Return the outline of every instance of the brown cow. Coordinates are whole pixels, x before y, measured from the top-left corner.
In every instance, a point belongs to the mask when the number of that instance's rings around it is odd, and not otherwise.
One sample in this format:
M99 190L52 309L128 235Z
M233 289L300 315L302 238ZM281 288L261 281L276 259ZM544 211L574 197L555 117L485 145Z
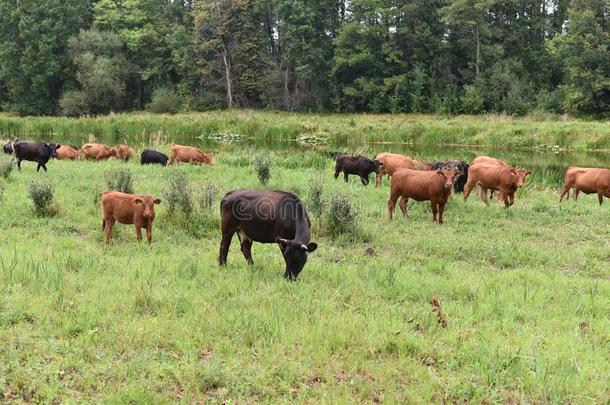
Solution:
M490 164L496 164L505 166L509 166L506 162L498 159L486 156L478 156L471 162L471 166L472 165L479 163Z
M80 151L82 156L87 159L102 160L106 160L112 157L116 156L114 149L105 144L87 143L82 146Z
M152 243L152 226L155 216L154 204L161 204L161 199L154 199L150 196L125 194L120 192L109 191L102 194L102 206L103 212L102 229L105 235L106 243L110 244L112 241L112 229L116 221L123 224L134 224L138 241L142 241L142 228L146 229L148 242Z
M210 155L205 153L199 148L174 144L171 147L170 158L168 162L168 165L178 162L183 162L193 164L197 164L201 165L206 164L211 165L212 161Z
M517 172L518 177L519 175L518 187L522 187L524 184L526 179L532 172L525 169L513 167L507 164L505 161L498 159L486 156L478 156L471 162L471 166L472 165L480 163L487 164L492 164L514 168ZM487 192L480 184L477 184L478 191L480 195ZM492 189L489 194L489 198L493 198L494 190ZM481 196L484 201L488 198L486 197Z
M526 178L531 172L521 169L516 169L509 166L505 166L496 164L488 164L479 163L470 166L468 173L468 180L465 186L464 193L465 202L473 188L478 184L481 188L480 198L489 206L487 198L487 190L499 191L499 201L503 201L506 207L513 206L516 190L524 184Z
M80 156L80 152L70 146L66 145L63 145L59 148L58 148L56 152L57 156L56 158L60 160L75 160L79 158Z
M127 145L124 144L115 145L112 149L114 156L118 158L127 162L133 155L134 154L134 150Z
M587 194L597 193L600 206L602 204L604 196L610 199L610 169L598 168L590 168L570 167L566 170L564 186L560 198L560 203L567 192L569 197L569 188L574 188L574 200L576 200L579 192Z
M390 198L388 202L388 212L389 218L391 221L397 198L402 197L399 205L402 212L406 217L408 199L412 198L417 201L421 201L430 200L433 214L433 221L437 222L437 212L438 214L438 223L442 225L443 221L442 215L446 204L450 196L454 180L460 173L456 170L421 171L403 168L395 171L391 181L391 191Z
M376 187L380 186L383 176L387 175L391 177L393 173L397 170L403 168L414 169L414 159L408 156L399 154L389 153L381 153L376 156L375 160L380 161L380 169L376 177Z

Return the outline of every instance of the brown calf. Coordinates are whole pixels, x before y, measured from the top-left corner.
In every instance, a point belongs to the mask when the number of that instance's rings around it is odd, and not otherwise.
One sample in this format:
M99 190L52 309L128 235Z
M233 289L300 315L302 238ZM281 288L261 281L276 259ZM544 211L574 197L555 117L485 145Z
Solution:
M169 157L168 165L179 162L183 162L193 164L197 164L201 165L206 164L211 165L212 161L210 155L205 153L199 148L174 144L171 146L170 159Z
M602 204L604 196L610 199L610 169L598 168L590 168L570 167L566 170L564 186L560 198L560 203L567 192L569 198L569 189L573 188L574 192L573 196L575 201L577 199L579 191L588 194L597 193L600 206Z
M392 176L395 171L402 168L414 169L414 159L408 156L399 154L389 153L381 153L376 156L375 160L380 161L380 169L377 174L376 179L376 187L380 186L382 179L384 175Z
M134 195L111 191L107 191L102 196L102 206L103 212L102 229L105 235L106 243L110 244L112 241L112 229L116 221L123 224L134 224L138 241L142 241L142 228L146 229L148 242L152 243L152 226L155 216L154 205L162 202L158 199L154 199L150 196L140 195Z
M58 148L56 152L57 156L56 158L60 160L75 160L79 158L81 153L77 150L71 147L66 145L63 145L59 148Z
M521 169L516 169L509 166L505 166L496 164L486 164L480 163L469 166L468 180L465 186L464 193L465 202L473 188L478 184L481 188L480 197L488 207L487 192L489 190L500 192L499 201L503 201L506 207L513 206L516 190L524 184L526 178L531 172Z
M526 179L532 172L525 169L512 167L502 160L486 156L477 156L471 163L471 165L480 164L480 163L485 164L498 165L503 166L510 167L516 170L518 178L517 184L518 183L517 187L522 187L524 184ZM483 201L487 201L487 196L483 197L482 194L487 192L487 190L479 184L477 184L479 194L483 200ZM489 198L493 198L494 189L492 189L489 194Z
M397 198L402 197L399 205L402 212L406 217L408 199L411 198L417 201L421 201L430 200L433 214L433 221L437 222L437 212L438 214L438 223L443 223L442 215L446 204L450 196L454 179L460 173L456 170L421 171L409 169L400 169L395 171L391 181L391 191L390 198L388 202L388 216L391 221Z
M87 159L102 160L106 160L112 157L116 156L114 149L105 144L87 143L82 146L80 151L82 156Z
M127 145L123 144L120 144L113 147L112 150L114 154L117 158L122 160L127 161L133 156L134 152L134 150Z

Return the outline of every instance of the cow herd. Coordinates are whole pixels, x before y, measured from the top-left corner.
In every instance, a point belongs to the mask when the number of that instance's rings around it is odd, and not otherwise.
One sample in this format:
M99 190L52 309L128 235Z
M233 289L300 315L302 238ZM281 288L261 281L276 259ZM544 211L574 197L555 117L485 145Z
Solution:
M391 221L396 203L400 197L399 207L406 216L408 200L430 201L434 222L443 223L443 212L452 192L462 193L465 201L474 188L487 206L494 192L498 194L497 200L507 208L513 205L517 189L523 186L531 171L510 165L503 161L485 156L479 156L470 163L451 160L446 161L424 162L408 156L392 153L380 153L374 159L338 153L335 163L335 179L343 172L346 183L350 174L359 176L363 185L369 185L369 174L376 173L376 187L381 186L384 175L391 177L390 196L387 204L388 216ZM311 241L311 225L306 209L296 195L282 191L238 189L228 192L220 202L221 226L221 238L218 261L225 266L231 241L237 233L242 253L248 263L253 264L251 249L254 241L261 243L277 243L286 263L285 278L294 281L305 265L308 253L317 250L317 244ZM114 158L127 161L134 156L134 150L126 144L111 146L89 142L79 148L51 143L17 140L3 145L4 152L15 156L19 170L23 160L35 162L47 172L46 165L51 157L68 160L82 159L103 160ZM112 229L116 222L134 225L138 241L142 241L142 229L146 230L148 243L152 243L152 226L155 216L154 207L162 202L150 195L132 195L108 190L102 195L101 204L103 213L102 230L107 244L112 243ZM575 201L580 192L598 195L600 205L604 196L610 199L610 169L571 167L565 173L565 182L559 201L572 190ZM199 165L212 165L212 157L195 146L171 145L169 157L156 150L146 149L140 155L140 164L159 164L165 166L181 162Z

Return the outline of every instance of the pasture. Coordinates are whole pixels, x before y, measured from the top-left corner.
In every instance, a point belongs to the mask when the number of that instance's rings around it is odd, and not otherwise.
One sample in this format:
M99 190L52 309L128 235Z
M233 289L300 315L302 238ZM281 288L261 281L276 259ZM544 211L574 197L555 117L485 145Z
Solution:
M0 400L20 402L132 402L136 403L203 402L267 403L271 402L340 403L540 402L599 403L610 398L610 200L599 206L595 196L580 195L578 202L557 202L560 180L556 171L538 170L518 193L515 205L507 210L494 203L487 209L474 192L466 203L455 194L445 208L445 225L433 224L429 204L411 202L408 219L396 211L394 221L387 221L388 179L381 188L363 187L354 175L348 184L333 178L334 160L315 148L260 149L273 160L268 188L290 190L302 198L312 220L312 240L319 244L295 283L283 280L284 262L276 245L253 244L254 267L247 265L234 238L226 268L216 264L220 239L218 203L223 194L235 188L261 188L253 168L253 147L219 143L210 145L214 166L140 166L136 159L128 162L50 161L48 174L36 173L34 163L26 162L3 183L0 222ZM137 243L133 226L115 225L113 246L103 244L100 207L93 200L104 187L107 171L127 167L133 175L135 192L161 198L153 228L154 244ZM311 211L310 186L317 181L323 184L322 200L345 194L357 212L357 234L333 237L325 224L326 212L316 215ZM203 183L215 186L212 209L198 208L189 216L169 212L163 194L172 175L183 173L192 185L194 201L202 197ZM36 216L26 190L33 179L49 179L55 190L56 216ZM447 322L444 328L430 302L438 299ZM452 158L450 150L434 152ZM167 145L155 145L167 153Z

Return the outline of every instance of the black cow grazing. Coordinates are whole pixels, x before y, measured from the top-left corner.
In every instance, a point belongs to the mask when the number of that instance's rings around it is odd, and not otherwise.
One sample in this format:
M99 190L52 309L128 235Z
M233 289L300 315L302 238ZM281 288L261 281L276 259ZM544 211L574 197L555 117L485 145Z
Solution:
M362 184L366 186L369 184L369 175L372 173L379 173L380 169L380 162L377 160L372 160L362 156L340 155L336 158L335 174L334 176L336 180L341 172L343 172L345 181L348 182L348 175L352 174L360 176Z
M468 173L469 165L464 161L447 160L449 161L436 161L432 163L432 170L436 170L457 169L460 173L454 181L453 188L456 193L463 193L465 185L468 179Z
M21 168L21 161L24 160L38 162L37 171L42 167L46 173L47 169L46 164L51 157L56 157L56 152L60 145L52 143L48 144L31 141L19 141L13 143L14 154L17 160L17 164L19 171Z
M167 165L168 160L168 156L160 152L153 150L149 149L145 149L141 154L141 165L148 164L156 164Z
M293 194L281 191L253 190L232 190L224 196L221 202L221 221L222 239L220 244L219 261L220 265L225 265L229 248L233 235L237 232L241 245L241 251L249 264L253 264L251 249L253 241L264 243L278 243L286 264L284 277L292 281L296 280L307 260L307 253L315 251L317 247L316 243L311 242L310 221L306 211L300 200Z

